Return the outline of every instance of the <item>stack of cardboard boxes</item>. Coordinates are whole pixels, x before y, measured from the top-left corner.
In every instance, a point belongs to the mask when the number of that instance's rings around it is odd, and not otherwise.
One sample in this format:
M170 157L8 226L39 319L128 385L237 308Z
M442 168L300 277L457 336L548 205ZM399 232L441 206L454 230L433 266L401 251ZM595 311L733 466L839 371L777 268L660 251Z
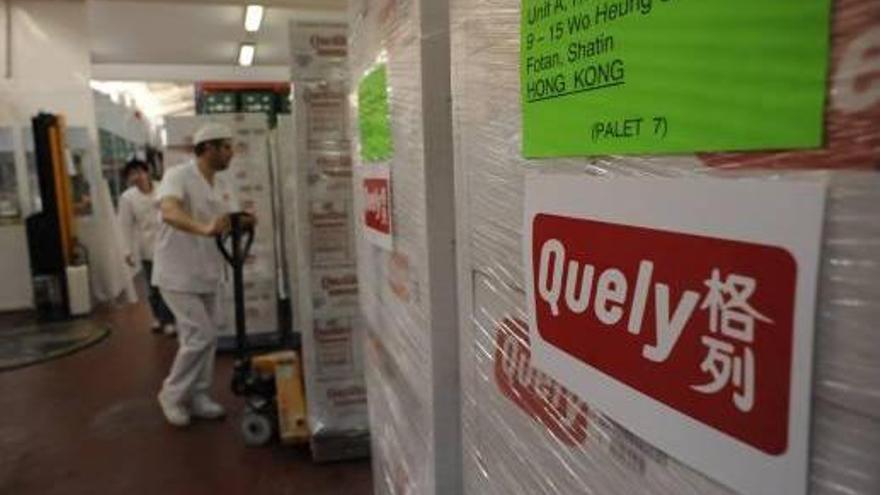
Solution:
M880 488L876 452L880 445L877 395L880 349L876 322L880 314L878 205L880 201L880 129L877 124L880 107L876 83L870 83L880 42L880 7L875 1L855 0L832 1L831 58L823 146L817 150L674 155L596 156L588 158L527 159L523 156L520 25L528 21L518 0L454 0L452 8L452 52L458 224L459 276L464 492L470 494L649 493L732 493L734 489L657 448L619 423L615 411L596 408L589 396L577 396L532 363L526 275L522 252L527 246L523 216L527 175L558 174L607 180L624 177L680 181L701 177L744 178L770 182L827 181L827 197L820 256L809 452L807 481L810 493L876 493ZM578 2L546 2L550 7L577 8ZM602 2L619 10L634 3ZM644 198L620 198L621 202L637 204ZM632 399L642 395L631 388Z
M293 122L288 125L295 145L292 160L285 164L285 203L288 225L288 259L295 325L302 336L304 372L313 458L322 461L367 456L370 448L363 364L363 332L358 303L359 286L356 267L348 120L346 66L347 39L345 25L292 22L291 27L292 75L294 89Z
M350 94L352 122L355 202L354 209L358 232L358 266L361 306L367 322L366 367L373 447L375 492L379 494L457 494L460 484L460 455L455 278L454 265L454 213L447 1L427 0L382 1L360 0L351 2L349 10L350 48Z

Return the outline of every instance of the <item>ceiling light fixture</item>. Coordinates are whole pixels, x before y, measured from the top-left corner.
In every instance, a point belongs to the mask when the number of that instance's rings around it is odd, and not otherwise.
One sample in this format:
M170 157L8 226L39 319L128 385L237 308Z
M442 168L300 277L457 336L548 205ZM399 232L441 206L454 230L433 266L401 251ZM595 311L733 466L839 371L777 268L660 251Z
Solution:
M239 65L244 66L252 66L255 56L255 43L242 43L240 46L238 60Z
M264 6L257 4L249 4L246 8L244 24L246 31L251 32L257 32L260 28L264 13Z

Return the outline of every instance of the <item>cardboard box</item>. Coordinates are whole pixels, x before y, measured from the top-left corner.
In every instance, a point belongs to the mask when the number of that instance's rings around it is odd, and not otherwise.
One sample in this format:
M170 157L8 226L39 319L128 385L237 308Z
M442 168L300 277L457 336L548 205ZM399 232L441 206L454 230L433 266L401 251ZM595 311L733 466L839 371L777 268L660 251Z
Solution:
M456 160L459 282L465 494L636 493L731 493L730 489L652 446L617 423L614 412L596 409L588 396L578 397L587 413L571 418L568 408L544 401L533 384L542 371L529 364L527 339L510 330L527 321L526 278L523 263L523 200L526 175L535 173L585 175L601 178L634 177L675 180L704 175L782 180L815 180L826 176L829 184L821 260L815 347L809 493L874 493L880 490L880 472L869 461L877 443L877 382L867 376L880 376L880 350L873 330L880 315L879 253L876 248L878 189L877 158L880 154L880 127L876 126L880 97L864 81L875 67L864 54L877 51L880 4L866 0L833 1L830 73L826 114L826 144L821 149L770 152L578 157L527 160L522 154L521 63L520 27L523 1L452 1L452 55ZM641 198L620 198L637 205ZM824 170L817 174L803 169Z

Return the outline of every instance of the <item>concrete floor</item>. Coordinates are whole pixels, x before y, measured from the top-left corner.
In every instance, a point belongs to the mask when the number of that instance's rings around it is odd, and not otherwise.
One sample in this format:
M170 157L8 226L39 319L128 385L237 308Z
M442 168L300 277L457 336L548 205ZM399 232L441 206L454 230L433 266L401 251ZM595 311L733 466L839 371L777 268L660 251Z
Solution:
M369 460L320 465L312 464L307 448L282 447L246 448L237 431L242 405L228 390L231 365L230 356L219 356L213 394L231 413L224 422L201 422L181 431L165 424L154 398L176 350L176 340L150 334L147 309L141 303L98 312L93 318L112 325L113 334L101 343L73 355L23 369L0 373L0 494L159 494L168 495L229 494L364 495L373 493ZM0 334L19 320L20 316L0 316Z

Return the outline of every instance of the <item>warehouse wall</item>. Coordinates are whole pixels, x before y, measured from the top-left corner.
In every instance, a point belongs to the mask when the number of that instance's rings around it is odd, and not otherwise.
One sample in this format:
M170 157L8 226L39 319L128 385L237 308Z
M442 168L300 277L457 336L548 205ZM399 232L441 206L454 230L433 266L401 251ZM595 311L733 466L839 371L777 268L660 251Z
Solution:
M89 50L89 27L85 0L62 1L58 0L7 0L0 4L0 26L4 30L0 37L0 124L29 128L31 117L41 111L65 115L68 127L81 127L87 130L90 146L85 172L91 186L93 214L78 220L78 236L90 251L92 292L99 300L117 296L131 284L118 243L118 230L113 222L114 214L107 186L100 175L94 100L89 84L91 77L91 66Z
M89 52L89 33L86 2L82 0L74 1L60 1L42 0L24 1L8 0L0 4L0 24L4 31L0 39L0 67L3 76L0 80L0 122L27 122L33 114L41 110L63 113L71 126L84 126L95 129L94 106L89 81L91 76Z

